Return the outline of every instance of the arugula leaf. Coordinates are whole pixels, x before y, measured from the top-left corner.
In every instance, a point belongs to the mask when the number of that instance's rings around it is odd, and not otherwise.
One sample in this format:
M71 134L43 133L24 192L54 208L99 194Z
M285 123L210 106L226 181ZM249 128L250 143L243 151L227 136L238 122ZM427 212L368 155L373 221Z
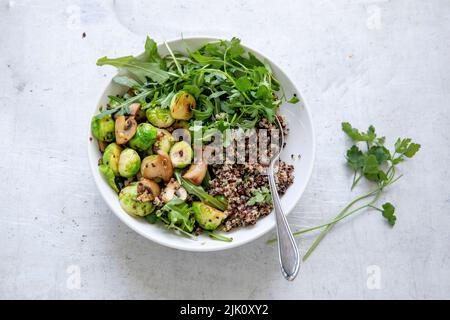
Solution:
M250 80L247 77L243 76L245 77L241 77L236 80L235 84L238 90L242 91L240 92L245 92L251 89L252 87Z
M199 106L200 107L193 110L193 114L196 120L201 120L199 121L205 120L211 117L213 113L214 109L214 107L212 103L209 99L205 99L204 96L200 98L200 102Z
M387 219L388 223L392 226L394 226L397 218L395 214L395 208L391 203L387 202L386 203L382 205L383 210L381 210L382 214L383 217Z
M240 45L240 39L233 37L230 42L227 42L228 47L227 52L227 53L230 58L234 58L239 56L245 53L245 52L244 48Z
M175 172L175 174L179 183L185 188L188 193L194 195L200 199L203 202L214 207L219 210L224 211L227 209L227 202L224 200L218 199L207 193L201 186L197 186L188 181L181 177L181 176L180 172Z
M135 96L125 100L123 100L114 105L115 106L111 109L104 110L95 116L95 117L99 119L112 114L117 113L121 114L125 114L129 113L129 105L142 99L145 99L148 95L152 93L152 91L150 90L145 90ZM110 98L111 100L111 95Z
M141 86L137 81L129 77L125 76L115 76L113 79L114 82L121 85L131 88L140 88Z
M157 49L157 45L155 41L149 37L147 36L145 44L145 54L147 61L151 62L158 63L161 69L165 69L166 66L164 61L159 54Z
M158 216L155 214L149 214L144 217L145 220L151 224L155 224L158 220Z
M216 240L227 242L232 242L233 238L224 236L220 234L216 233L212 231L204 230L204 232L210 236L212 238Z
M182 200L176 197L175 197L159 210L167 212L167 216L170 222L170 226L178 226L183 230L187 232L192 232L194 228L195 220L192 209L189 206L189 205Z
M160 68L160 64L152 62L145 62L138 59L132 56L127 56L113 59L107 58L106 56L97 60L97 66L110 65L114 66L117 68L122 69L126 69L137 77L141 82L146 82L147 77L158 83L163 83L169 79L170 75L165 71Z
M115 176L113 171L108 165L102 164L100 165L99 166L99 170L105 178L107 181L107 182L114 191L118 193L119 191L115 181Z

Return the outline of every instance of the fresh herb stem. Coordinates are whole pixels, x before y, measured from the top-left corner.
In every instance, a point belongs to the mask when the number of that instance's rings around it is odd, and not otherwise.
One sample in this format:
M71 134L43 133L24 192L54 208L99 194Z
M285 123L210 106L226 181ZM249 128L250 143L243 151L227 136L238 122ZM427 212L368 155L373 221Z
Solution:
M204 232L210 236L212 238L221 241L228 242L232 242L233 238L224 236L219 234L215 233L214 232L205 230Z
M170 223L170 221L169 221L163 217L159 216L161 217L157 217L166 224L168 228L171 228L176 230L190 238L195 239L197 239L198 238L194 235L190 233L185 231L179 227Z
M167 42L164 42L165 45L169 52L169 53L171 56L181 76L184 76L184 74L179 63L177 59L173 53L170 47Z

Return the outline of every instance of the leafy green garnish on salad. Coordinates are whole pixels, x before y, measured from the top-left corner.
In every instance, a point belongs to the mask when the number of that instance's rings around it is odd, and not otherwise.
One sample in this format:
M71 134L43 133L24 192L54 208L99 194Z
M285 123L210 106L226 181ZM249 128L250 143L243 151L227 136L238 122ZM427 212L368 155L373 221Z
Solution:
M181 172L175 172L175 175L179 183L185 188L188 193L197 197L203 202L219 210L223 211L227 209L227 204L226 200L220 197L215 197L207 193L202 186L197 186L193 184L187 180L181 177Z
M248 200L246 204L250 206L252 206L256 204L268 203L272 203L272 199L270 190L266 187L261 187L261 188L252 192L252 197Z
M195 239L197 234L203 231L213 239L229 242L233 239L212 231L219 230L227 215L228 201L222 196L208 194L210 178L208 169L199 181L189 176L182 177L181 172L188 165L192 148L190 143L173 141L173 130L181 127L191 133L201 133L202 144L210 142L218 130L223 133L228 129L253 129L262 118L273 122L278 108L283 102L294 103L300 102L295 93L289 99L274 75L268 62L259 58L244 48L238 38L210 42L193 51L186 47L187 55L173 50L168 43L164 43L168 54L161 57L155 40L146 37L144 53L138 56L128 56L113 58L104 56L96 61L98 66L110 65L118 68L120 72L113 79L114 83L125 88L123 95L109 96L108 101L91 120L92 131L101 148L113 143L123 146L110 162L100 165L99 169L112 189L119 193L119 201L124 210L134 216L141 216L150 223L163 222L167 228ZM247 205L271 202L270 191L263 187L255 192ZM227 135L223 142L224 147L228 147L233 140Z
M103 117L117 112L125 115L131 112L128 108L131 103L138 102L145 104L153 103L157 100L162 108L167 107L174 92L184 89L200 101L194 112L194 120L205 121L220 114L225 114L226 125L221 127L237 127L252 128L263 117L272 122L278 108L282 102L296 103L300 100L295 95L287 99L283 91L278 98L278 91L283 89L275 78L267 61L262 61L242 47L239 39L223 40L208 43L186 56L171 50L170 46L166 44L170 54L164 57L159 56L155 41L147 37L144 54L138 57L128 56L117 58L102 57L97 62L97 66L110 65L129 72L131 76L118 76L113 79L117 83L135 90L135 96L131 96L117 104L105 108L97 117Z

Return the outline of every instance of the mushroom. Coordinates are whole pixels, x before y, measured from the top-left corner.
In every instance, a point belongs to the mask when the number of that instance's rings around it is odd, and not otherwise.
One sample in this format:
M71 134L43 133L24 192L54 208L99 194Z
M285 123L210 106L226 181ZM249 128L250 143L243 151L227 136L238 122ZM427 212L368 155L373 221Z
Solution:
M162 178L166 182L170 181L173 174L173 169L171 161L169 157L165 151L159 150L157 154L148 156L143 159L141 166L141 173L143 177L149 179Z
M141 122L146 121L146 115L145 111L141 110L141 106L140 103L133 103L129 106L130 114L130 115L134 116L134 117L137 122Z
M102 151L102 154L105 150L108 144L108 142L100 140L98 140L98 146L101 153Z
M200 185L204 178L207 172L207 164L205 161L201 161L197 163L192 163L188 170L187 171L183 176L183 177L191 182L196 185Z
M130 113L129 111L130 115L131 115L135 116L140 109L141 105L138 103L133 103L132 104L131 103L129 107Z
M185 189L174 179L172 179L166 186L161 194L161 200L165 203L167 203L172 200L175 196L182 200L186 200L187 198L187 193Z
M158 197L160 193L160 188L158 184L152 180L150 180L145 178L141 178L138 183L137 186L137 193L138 195L136 199L142 202L151 201Z
M135 134L137 129L137 123L133 116L129 117L126 118L125 116L121 115L116 118L115 123L115 129L116 143L119 144L124 144L128 142Z

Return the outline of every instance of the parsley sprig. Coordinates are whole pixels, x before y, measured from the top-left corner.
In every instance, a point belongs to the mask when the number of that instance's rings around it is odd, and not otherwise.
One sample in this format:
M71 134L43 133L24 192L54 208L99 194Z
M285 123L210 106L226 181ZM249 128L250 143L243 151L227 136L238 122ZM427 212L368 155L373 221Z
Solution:
M334 226L338 222L364 209L371 208L379 211L386 220L389 225L394 226L397 219L395 212L395 207L389 202L384 203L379 209L376 204L385 190L399 180L403 175L396 172L397 165L408 158L412 158L420 149L420 144L415 143L409 138L398 138L395 143L393 151L389 151L384 145L385 141L385 137L378 137L374 127L370 126L366 132L364 132L352 127L347 121L342 124L342 129L354 143L346 152L346 158L348 166L354 171L354 174L351 189L355 188L359 181L364 178L374 183L376 186L373 190L356 198L343 208L335 218L328 222L314 227L294 232L295 237L296 236L316 230L321 229L322 230L304 256L302 260L306 260L323 239ZM271 239L269 243L275 242L277 239Z

